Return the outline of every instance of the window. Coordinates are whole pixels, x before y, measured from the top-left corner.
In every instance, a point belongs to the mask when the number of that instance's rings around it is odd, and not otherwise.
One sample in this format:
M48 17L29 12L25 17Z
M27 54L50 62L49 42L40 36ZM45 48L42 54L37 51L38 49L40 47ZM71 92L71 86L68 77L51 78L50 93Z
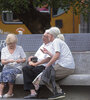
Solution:
M55 9L53 7L53 16L57 16L63 14L65 12L64 9L59 8Z
M11 11L2 11L2 20L4 24L22 24L22 23L15 15L14 16L12 11Z

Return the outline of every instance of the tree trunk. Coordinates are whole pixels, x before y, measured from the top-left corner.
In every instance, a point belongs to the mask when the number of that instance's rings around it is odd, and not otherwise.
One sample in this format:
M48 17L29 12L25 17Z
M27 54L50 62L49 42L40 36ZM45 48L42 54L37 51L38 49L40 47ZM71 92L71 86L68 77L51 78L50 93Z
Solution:
M33 34L39 34L44 33L45 29L46 29L50 27L50 14L48 13L42 13L38 11L33 7L30 7L29 11L25 11L27 12L23 11L26 13L19 14L15 14L19 16L18 17L27 27L32 33Z

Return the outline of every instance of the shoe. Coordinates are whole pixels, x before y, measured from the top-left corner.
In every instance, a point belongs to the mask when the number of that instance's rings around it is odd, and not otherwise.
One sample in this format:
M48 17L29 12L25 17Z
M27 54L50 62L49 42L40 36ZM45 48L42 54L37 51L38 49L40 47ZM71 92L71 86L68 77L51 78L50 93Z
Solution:
M1 96L0 94L0 98L3 98L2 94Z
M36 98L37 96L37 94L32 94L34 95L29 94L29 95L24 97L24 99Z
M8 95L10 94L6 94L2 96L4 97L2 98L9 98L13 96L15 94Z
M63 98L65 97L65 93L59 93L47 99L49 100L53 100Z

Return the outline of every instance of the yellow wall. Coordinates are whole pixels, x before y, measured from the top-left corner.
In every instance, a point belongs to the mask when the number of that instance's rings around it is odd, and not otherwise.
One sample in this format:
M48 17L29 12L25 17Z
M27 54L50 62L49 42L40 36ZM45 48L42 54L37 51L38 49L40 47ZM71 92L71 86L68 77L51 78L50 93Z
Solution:
M75 31L73 31L73 12L72 14L70 10L69 9L68 13L64 13L60 15L54 17L53 18L51 14L51 26L55 26L55 20L60 20L61 18L63 25L62 29L61 27L60 29L62 33L79 33L79 27L80 21L79 16L75 16L74 14L74 25ZM52 14L52 9L51 12Z
M0 19L0 31L2 31L2 34L7 34L7 33L15 33L15 34L20 34L18 33L18 30L17 30L18 28L22 28L23 30L20 30L23 31L23 34L31 34L31 33L28 29L24 24L4 24L4 23L2 23L1 19ZM17 30L17 31L16 30ZM24 31L23 30L24 30ZM1 33L1 32L0 33Z

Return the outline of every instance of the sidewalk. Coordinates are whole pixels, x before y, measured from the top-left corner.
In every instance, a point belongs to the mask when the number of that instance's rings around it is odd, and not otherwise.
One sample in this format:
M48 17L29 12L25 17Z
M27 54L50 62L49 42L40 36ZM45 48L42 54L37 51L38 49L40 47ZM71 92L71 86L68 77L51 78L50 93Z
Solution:
M0 100L26 100L28 99L18 98L10 98L6 99L8 98L4 99L3 98L1 99ZM48 100L46 99L29 99L32 100Z

